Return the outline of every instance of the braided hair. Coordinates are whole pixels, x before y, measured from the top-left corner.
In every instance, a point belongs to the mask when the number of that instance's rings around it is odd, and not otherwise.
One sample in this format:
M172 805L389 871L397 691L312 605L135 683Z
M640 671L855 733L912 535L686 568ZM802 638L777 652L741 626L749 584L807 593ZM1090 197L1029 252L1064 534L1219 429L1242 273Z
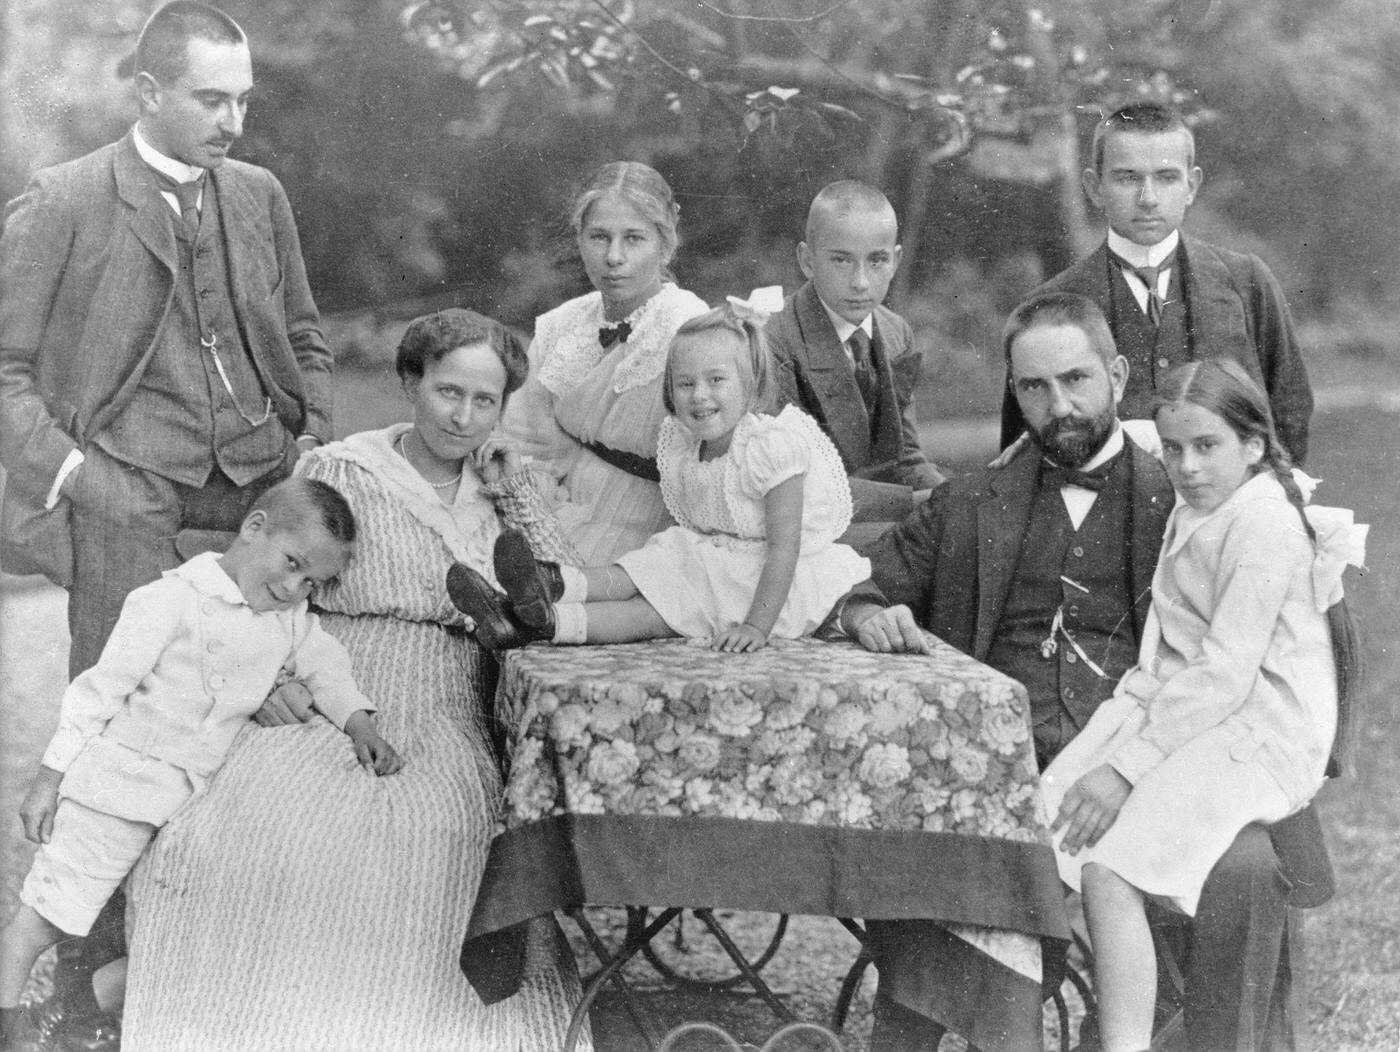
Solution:
M1153 405L1154 418L1160 409L1193 404L1214 414L1226 423L1242 443L1257 437L1265 450L1254 472L1272 471L1296 511L1310 541L1316 546L1316 533L1304 511L1306 501L1293 473L1293 462L1277 436L1269 401L1257 382L1233 359L1214 358L1190 362L1169 372L1157 392ZM1327 616L1337 680L1338 712L1337 732L1326 774L1336 778L1354 757L1356 720L1351 710L1354 701L1359 703L1362 673L1361 656L1355 625L1344 597L1328 609Z

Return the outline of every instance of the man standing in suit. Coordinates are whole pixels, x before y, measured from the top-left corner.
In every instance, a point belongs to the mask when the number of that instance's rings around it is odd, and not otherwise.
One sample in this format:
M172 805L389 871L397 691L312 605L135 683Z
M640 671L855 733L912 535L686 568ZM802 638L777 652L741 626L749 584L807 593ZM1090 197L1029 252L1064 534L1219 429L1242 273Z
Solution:
M1306 457L1313 397L1283 291L1266 265L1258 257L1217 247L1180 233L1180 225L1202 182L1202 171L1195 163L1194 135L1174 110L1144 101L1120 109L1098 123L1092 142L1093 166L1082 173L1084 191L1108 221L1107 239L1093 254L1051 279L1037 292L1064 291L1086 296L1098 303L1131 370L1118 412L1124 420L1147 418L1158 379L1173 366L1205 357L1229 357L1240 363L1268 394L1279 437L1296 464ZM1012 392L1006 391L1003 407L1002 445L1010 444L1026 425Z
M235 531L256 496L289 473L300 451L331 439L332 362L308 284L292 213L282 187L269 171L227 158L240 134L253 79L247 36L225 13L193 0L175 0L154 12L139 36L134 63L140 119L124 138L74 161L41 171L9 208L0 242L0 461L6 470L0 563L9 572L42 573L69 590L70 677L95 664L129 592L181 563L175 540L182 529ZM94 931L115 943L103 952L90 936L88 960L72 968L40 1029L97 1011L85 973L120 949L121 905L115 902Z
M841 608L841 627L870 650L924 651L921 627L1027 686L1034 743L1041 769L1078 733L1138 655L1139 639L1150 604L1150 584L1174 493L1160 464L1125 435L1115 412L1129 381L1129 364L1117 352L1106 321L1091 299L1063 292L1037 295L1012 312L1003 340L1011 389L1031 438L1005 465L952 480L914 514L879 540L870 552L874 589L852 593ZM1291 1048L1296 1007L1289 996L1299 949L1290 896L1270 832L1256 826L1243 831L1209 877L1191 930L1186 958L1185 1018L1188 1041L1199 1049ZM965 1033L981 1048L997 1047L996 1034L977 1034L978 1020L940 1018L938 932L922 922L870 922L870 939L881 974L873 1050L930 1048L944 1025ZM1320 833L1311 810L1292 824L1321 852ZM1326 865L1313 881L1331 882Z
M0 245L0 459L6 470L3 564L9 572L41 572L69 588L70 676L94 664L129 591L181 563L174 542L181 529L236 530L252 499L287 474L302 449L330 439L331 360L306 278L291 210L280 184L268 171L227 158L240 134L253 79L247 37L228 15L193 0L174 0L151 16L138 41L135 63L140 120L124 138L80 159L41 171L9 209Z
M784 400L811 414L836 445L850 480L857 522L899 521L945 477L925 456L920 446L912 394L923 365L908 322L882 304L900 259L896 215L882 192L858 181L839 181L822 188L810 206L804 241L797 246L798 263L808 282L786 299L783 311L770 320L765 330L778 369Z

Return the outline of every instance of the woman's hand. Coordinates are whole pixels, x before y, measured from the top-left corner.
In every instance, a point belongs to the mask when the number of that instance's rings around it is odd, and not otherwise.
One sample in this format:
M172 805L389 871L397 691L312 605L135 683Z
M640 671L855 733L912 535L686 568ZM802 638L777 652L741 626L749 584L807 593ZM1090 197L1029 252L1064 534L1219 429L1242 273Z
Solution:
M404 766L403 760L392 746L379 735L372 714L366 710L358 710L347 719L344 728L352 743L357 762L368 772L381 776L398 773Z
M756 627L747 623L739 623L716 634L711 644L711 649L728 652L751 652L762 648L768 643L768 636Z
M313 698L308 688L300 680L288 679L275 687L252 718L257 724L264 727L275 727L301 724L312 718Z
M62 772L41 765L20 807L20 815L26 839L38 844L46 844L50 840L58 799L59 786L63 777Z
M1105 763L1083 775L1066 793L1051 828L1052 835L1064 826L1066 831L1061 847L1070 855L1074 855L1084 846L1092 847L1109 830L1132 790L1132 784L1114 768Z
M997 470L1005 467L1031 440L1028 432L1023 431L1012 443L1003 450L986 466L990 469Z
M472 453L472 461L479 477L486 483L493 483L515 474L521 470L522 463L518 448L497 433L493 433Z

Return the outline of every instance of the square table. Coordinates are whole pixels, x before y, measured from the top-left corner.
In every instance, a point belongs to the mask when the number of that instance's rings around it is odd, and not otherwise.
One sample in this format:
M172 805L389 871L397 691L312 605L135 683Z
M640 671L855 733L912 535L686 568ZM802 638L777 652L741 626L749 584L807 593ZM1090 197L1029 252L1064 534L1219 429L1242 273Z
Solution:
M505 802L462 950L462 968L485 1001L500 1000L519 987L525 921L553 911L595 906L717 907L886 921L936 922L948 932L949 999L941 1020L960 1030L967 1019L993 1014L997 1019L975 1030L983 1049L1039 1047L1041 1030L1041 939L1068 940L1063 898L1039 797L1026 694L1021 685L930 636L932 655L870 653L850 641L776 640L753 654L724 654L689 639L590 647L527 647L503 658L496 712L511 736Z

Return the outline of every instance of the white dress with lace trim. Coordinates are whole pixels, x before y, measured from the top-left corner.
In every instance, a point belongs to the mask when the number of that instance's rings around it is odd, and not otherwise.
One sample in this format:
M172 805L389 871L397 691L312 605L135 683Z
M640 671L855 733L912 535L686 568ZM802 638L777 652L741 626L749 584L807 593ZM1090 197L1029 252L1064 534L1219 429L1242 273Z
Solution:
M870 563L846 545L835 543L852 517L849 487L837 451L809 416L792 406L776 417L749 414L737 426L729 452L709 462L699 459L700 443L671 417L663 423L658 458L666 504L679 523L618 560L644 596L676 633L703 639L746 619L766 556L764 495L778 484L797 475L805 475L801 549L792 585L771 635L796 639L814 632L844 593L870 575Z
M502 422L507 435L559 484L554 500L556 515L586 563L606 563L671 524L656 483L625 472L594 455L578 441L596 442L618 451L654 458L659 428L665 413L661 397L662 374L671 337L685 321L707 310L706 304L695 295L669 283L627 319L633 327L627 341L605 349L598 343L598 330L605 322L601 296L596 292L571 300L539 317L530 351L530 378L511 398Z

